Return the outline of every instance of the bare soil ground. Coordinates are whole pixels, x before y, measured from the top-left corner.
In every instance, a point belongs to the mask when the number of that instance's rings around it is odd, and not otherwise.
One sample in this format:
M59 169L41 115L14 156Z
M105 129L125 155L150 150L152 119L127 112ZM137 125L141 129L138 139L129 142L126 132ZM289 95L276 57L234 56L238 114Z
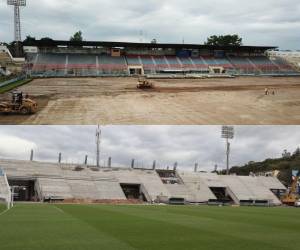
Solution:
M271 77L244 77L229 79L178 79L150 80L155 84L155 88L151 90L140 90L136 89L137 79L129 78L71 78L37 79L19 88L38 102L39 110L36 114L28 116L14 115L0 115L0 124L117 124L189 125L234 124L238 125L259 124L269 125L300 124L300 77L279 78ZM275 95L264 96L265 87L275 91ZM2 94L1 100L8 99L8 94Z

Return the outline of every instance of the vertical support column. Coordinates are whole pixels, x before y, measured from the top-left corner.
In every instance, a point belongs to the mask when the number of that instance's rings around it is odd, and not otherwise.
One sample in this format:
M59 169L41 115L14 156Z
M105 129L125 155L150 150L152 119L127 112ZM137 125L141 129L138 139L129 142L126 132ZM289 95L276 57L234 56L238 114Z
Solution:
M194 172L197 172L198 170L198 163L195 163L194 170Z
M68 55L66 55L65 66L65 73L66 77L68 73L68 63L69 59L68 61Z
M85 159L84 164L87 165L88 157L88 155L85 155Z
M31 150L30 157L30 161L33 161L33 156L34 152L32 148Z
M176 171L178 166L178 163L176 161L174 164L173 170Z
M152 169L155 170L156 168L156 160L153 161Z
M99 75L99 58L97 54L96 59L96 73L98 77Z
M62 158L62 154L60 152L58 158L58 163L61 163Z
M135 160L136 159L132 159L131 164L131 168L134 168Z
M110 156L108 159L108 168L112 168L111 167L112 158Z

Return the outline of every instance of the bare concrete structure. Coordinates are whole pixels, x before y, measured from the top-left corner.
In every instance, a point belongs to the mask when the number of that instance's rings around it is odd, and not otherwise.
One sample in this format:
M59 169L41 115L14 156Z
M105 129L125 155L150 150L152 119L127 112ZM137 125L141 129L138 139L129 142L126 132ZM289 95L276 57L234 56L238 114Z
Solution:
M147 202L167 202L165 203L179 202L183 204L190 203L224 203L246 205L279 205L281 204L276 194L286 189L276 178L270 177L230 176L225 176L209 173L189 172L185 171L153 169L119 168L99 168L94 166L63 164L46 163L30 161L0 160L0 168L4 174L6 173L9 185L18 186L22 187L16 195L15 199L25 201L49 201L56 200L60 201L67 200L87 200L94 201L135 199ZM7 189L2 184L0 176L0 194L7 193Z

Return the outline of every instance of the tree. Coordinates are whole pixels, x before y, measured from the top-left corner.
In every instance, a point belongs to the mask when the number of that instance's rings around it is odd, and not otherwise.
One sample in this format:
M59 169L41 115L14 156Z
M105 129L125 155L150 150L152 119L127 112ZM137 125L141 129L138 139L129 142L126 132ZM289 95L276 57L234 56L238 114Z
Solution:
M25 41L24 39L23 43L27 43L27 44L35 41L37 39L34 37L29 36L31 35L27 35Z
M293 156L300 156L300 148L299 146L293 154Z
M54 40L48 37L44 37L39 40L41 41L50 42Z
M285 149L282 154L282 157L285 158L290 158L291 157L291 153L289 152Z
M157 39L155 38L151 40L152 45L153 44L157 44Z
M70 41L74 41L79 42L83 41L82 33L83 32L80 31L76 32L71 38L70 36Z
M241 46L242 44L242 37L241 39L238 35L234 34L235 35L222 35L218 36L214 35L209 37L205 43L205 45L222 46Z

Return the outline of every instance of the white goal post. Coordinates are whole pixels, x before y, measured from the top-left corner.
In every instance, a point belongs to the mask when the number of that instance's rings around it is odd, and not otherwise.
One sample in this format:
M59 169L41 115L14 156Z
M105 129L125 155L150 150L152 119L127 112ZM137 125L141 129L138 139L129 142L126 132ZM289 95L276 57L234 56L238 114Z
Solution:
M6 205L7 209L10 209L13 205L12 198L12 194L7 178L6 174L0 169L0 203L2 203Z

